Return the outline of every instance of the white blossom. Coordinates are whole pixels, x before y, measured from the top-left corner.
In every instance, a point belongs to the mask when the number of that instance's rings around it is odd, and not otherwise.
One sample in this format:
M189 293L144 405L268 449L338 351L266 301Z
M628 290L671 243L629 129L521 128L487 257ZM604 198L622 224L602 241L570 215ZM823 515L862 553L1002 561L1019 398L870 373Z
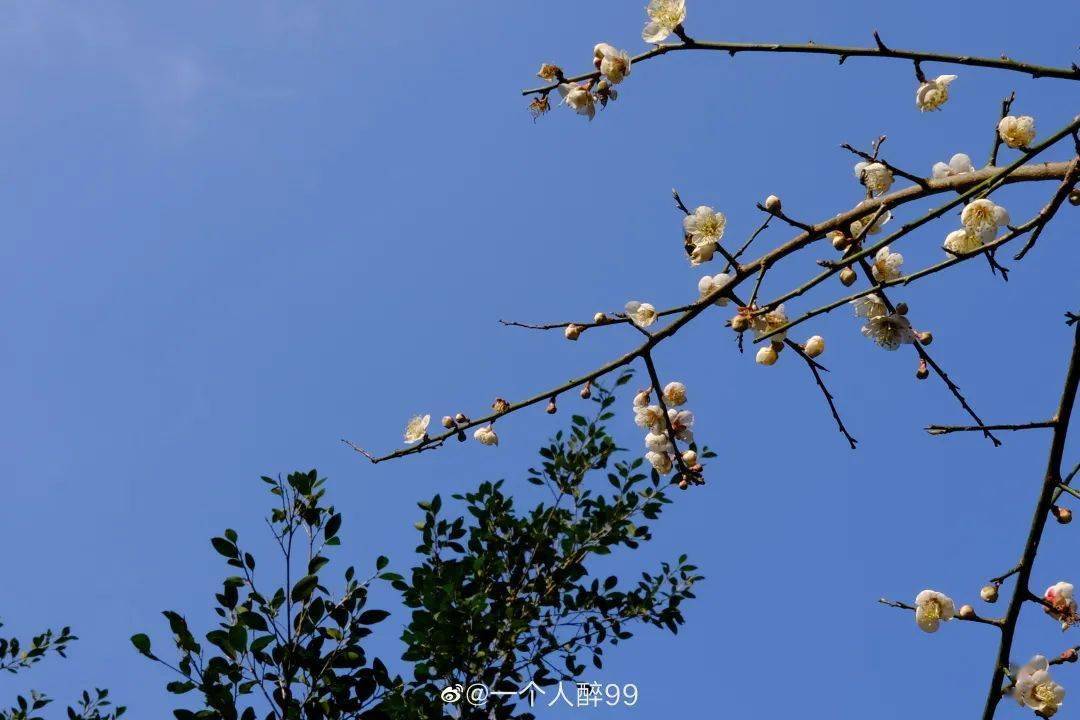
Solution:
M625 304L626 315L632 322L640 327L646 327L652 325L657 319L657 313L653 305L637 301L631 301Z
M952 156L948 163L938 162L933 166L932 175L936 180L968 173L973 172L975 169L969 156L963 153L957 153Z
M686 388L684 384L680 382L674 381L667 384L663 390L664 401L670 407L676 407L685 403L687 399Z
M640 427L654 431L654 432L663 427L663 409L658 405L649 405L635 409L635 424Z
M927 80L919 85L916 94L916 103L919 109L924 112L939 109L949 98L949 85L958 77L954 75L941 75L932 80Z
M633 403L635 410L643 408L649 404L650 394L648 390L644 390L637 393L634 398Z
M893 280L901 276L900 270L904 259L901 254L890 252L890 247L886 246L879 249L875 256L872 268L872 272L874 279L880 282Z
M894 180L893 174L884 164L877 162L868 162L864 161L857 163L854 167L855 174L862 184L874 195L879 195L888 191Z
M854 308L856 316L863 317L868 319L881 316L888 314L888 308L881 297L874 292L851 301L851 304Z
M693 450L687 450L683 452L681 458L684 464L690 467L692 467L698 463L698 458L697 453Z
M431 416L427 415L420 416L419 415L412 417L408 422L404 434L404 440L408 443L415 443L421 441L426 435Z
M686 15L685 0L650 0L649 4L646 9L650 20L645 26L642 32L642 37L645 42L652 43L659 43L666 39L678 25L684 21Z
M751 326L755 333L755 338L761 338L776 330L789 322L783 303L774 309L765 313L754 315L751 319ZM775 342L781 342L785 339L787 335L785 331L772 336L771 340Z
M645 455L646 458L657 472L662 475L671 472L673 466L671 458L666 452L650 452Z
M645 443L646 447L650 452L661 453L666 453L672 451L671 441L666 434L662 432L649 432L645 437Z
M701 278L698 283L699 298L703 298L711 294L731 280L731 275L724 273L720 273L712 276L707 275ZM729 302L729 298L725 296L720 296L715 300L714 304L721 307L727 306Z
M708 242L719 243L723 236L726 225L726 218L722 212L716 211L707 206L700 206L683 219L683 226L686 233L695 245Z
M819 356L825 351L825 342L822 336L816 335L808 339L804 345L804 351L809 357L814 358Z
M888 350L896 350L903 344L911 344L915 342L916 337L915 333L906 317L895 313L893 314L875 316L868 319L867 323L861 328L862 333L873 340L882 347Z
M916 622L919 628L929 633L933 633L938 630L940 622L947 621L954 617L955 611L953 600L942 593L927 589L919 593L915 601L916 608L915 615Z
M578 114L587 116L591 121L595 115L595 97L586 86L577 84L563 83L558 86L559 92L563 99L563 103L572 109Z
M492 446L497 446L499 443L499 439L493 427L489 425L478 427L474 433L474 438L483 445Z
M620 84L631 72L631 58L627 52L616 48L606 43L600 43L594 47L594 56L599 62L599 70L608 79L611 84Z
M693 441L693 435L692 428L694 421L694 414L688 410L677 410L672 408L668 410L668 420L671 425L676 438L689 443Z
M961 220L966 229L979 233L989 230L996 234L997 228L1009 225L1010 219L1008 212L1001 206L997 205L991 200L987 198L980 198L969 203L961 213Z
M707 241L699 243L695 243L690 255L691 264L695 267L712 260L715 253L719 247L718 243L711 241Z
M1011 148L1023 148L1028 146L1034 139L1036 135L1034 118L1030 116L1006 116L999 121L998 128L998 135L1005 144Z
M974 252L993 239L995 234L994 229L989 229L980 233L965 228L950 232L946 237L943 246L950 254L964 254Z
M1052 680L1048 672L1049 664L1045 656L1037 655L1017 671L1012 697L1021 705L1029 707L1042 717L1049 718L1059 710L1065 696L1065 689Z
M849 226L849 230L852 237L858 237L866 224L873 218L877 211L875 210L866 212L867 214L851 222ZM891 211L885 210L877 218L866 232L866 234L870 235L879 233L885 224L890 221L892 216ZM856 210L868 206L865 200L856 205Z
M1077 602L1074 596L1074 586L1066 582L1059 582L1045 590L1044 599L1051 607L1045 607L1047 613L1061 622L1063 630L1068 628L1072 624L1077 621Z

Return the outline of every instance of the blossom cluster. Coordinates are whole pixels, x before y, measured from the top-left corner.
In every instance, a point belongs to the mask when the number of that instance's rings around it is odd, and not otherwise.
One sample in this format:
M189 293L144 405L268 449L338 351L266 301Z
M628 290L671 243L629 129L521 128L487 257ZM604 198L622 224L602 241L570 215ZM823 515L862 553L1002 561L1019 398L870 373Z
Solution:
M1011 220L1006 209L987 198L980 198L969 203L961 213L962 228L951 232L946 237L943 248L951 254L963 254L973 252L995 239L1000 228L1008 226Z
M646 452L645 457L659 474L666 475L673 471L679 449L672 443L672 437L691 446L679 455L682 464L692 471L699 471L698 457L693 445L694 439L693 431L694 415L689 409L678 409L687 402L686 386L680 382L670 382L663 389L662 398L663 404L652 404L651 389L642 390L635 395L633 401L635 424L646 430L645 440ZM679 483L684 490L688 483L687 478L681 478Z

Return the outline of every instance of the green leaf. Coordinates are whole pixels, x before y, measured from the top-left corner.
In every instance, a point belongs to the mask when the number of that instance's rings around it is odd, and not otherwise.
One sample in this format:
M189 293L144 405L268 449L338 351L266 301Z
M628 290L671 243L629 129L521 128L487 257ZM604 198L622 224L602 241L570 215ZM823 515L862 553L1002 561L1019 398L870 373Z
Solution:
M318 577L315 575L307 575L299 580L292 589L291 594L291 598L293 602L302 602L307 600L315 588L318 584Z
M150 655L151 645L150 638L145 634L139 633L132 636L130 639L136 650L145 655Z
M391 614L387 611L383 610L368 610L360 614L358 621L362 624L369 625L378 623L387 618Z
M211 544L218 553L228 558L235 558L238 554L238 550L234 544L225 538L217 537L211 538Z

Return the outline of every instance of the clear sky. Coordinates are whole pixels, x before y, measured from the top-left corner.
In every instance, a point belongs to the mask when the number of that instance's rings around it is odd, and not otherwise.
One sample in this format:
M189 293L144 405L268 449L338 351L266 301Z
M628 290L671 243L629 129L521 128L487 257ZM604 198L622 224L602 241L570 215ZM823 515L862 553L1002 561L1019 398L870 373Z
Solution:
M742 240L761 219L752 204L775 192L792 215L817 222L853 205L860 192L841 142L865 146L884 132L886 157L920 174L959 150L985 162L1002 95L1017 90L1017 111L1035 116L1044 136L1078 112L1076 84L968 68L926 67L959 75L943 113L917 113L911 65L876 60L684 54L636 67L618 102L590 123L562 109L533 124L519 95L543 60L585 70L599 40L640 52L644 1L50 3L13 0L0 7L3 329L0 335L4 553L0 613L12 633L69 623L81 637L70 658L0 682L4 698L32 685L66 701L83 686L106 685L141 718L166 715L165 674L135 654L126 638L138 630L168 642L161 608L176 608L205 630L224 567L206 540L228 525L261 542L265 497L258 475L319 467L345 517L343 557L366 567L382 552L407 568L415 541L416 500L503 477L526 498L533 491L522 479L539 443L569 418L528 411L501 423L498 450L469 443L374 468L338 442L344 436L379 451L397 446L405 420L415 412L479 414L497 394L514 400L565 380L639 341L627 327L587 334L580 342L499 326L498 319L581 320L635 298L664 306L694 298L699 274L684 259L670 189L728 214L728 237ZM720 451L704 487L677 497L647 548L615 565L630 576L687 550L708 575L679 638L646 629L591 679L639 685L638 717L706 711L722 717L971 717L982 705L998 637L992 628L952 622L933 638L918 631L910 615L875 604L880 595L906 600L930 586L965 602L1018 558L1045 461L1046 433L1010 436L999 450L975 435L929 438L922 425L968 421L939 381L916 382L913 354L875 349L845 308L798 330L826 336L830 384L860 447L852 453L838 434L805 367L788 356L769 370L738 354L720 311L704 316L657 353L662 375L687 383L700 437ZM1056 405L1069 339L1061 313L1077 307L1077 211L1067 206L1006 286L975 262L896 294L937 338L932 350L989 422L1045 418ZM689 31L702 39L867 44L875 27L894 46L1020 58L1059 66L1075 61L1080 5L1057 0L875 3L689 1ZM1049 526L1033 584L1080 579L1074 526ZM1078 643L1030 608L1016 642L1017 661ZM954 217L902 241L908 269L935 262ZM775 296L814 269L821 248L768 277L762 293ZM380 605L394 611L370 647L392 661L403 613L386 591ZM1046 185L1001 193L1014 218L1028 217L1053 189ZM1059 668L1070 714L1080 702L1080 669ZM847 291L830 282L789 310L800 311ZM637 453L640 434L623 411L617 436ZM759 240L763 249L791 235L780 227Z

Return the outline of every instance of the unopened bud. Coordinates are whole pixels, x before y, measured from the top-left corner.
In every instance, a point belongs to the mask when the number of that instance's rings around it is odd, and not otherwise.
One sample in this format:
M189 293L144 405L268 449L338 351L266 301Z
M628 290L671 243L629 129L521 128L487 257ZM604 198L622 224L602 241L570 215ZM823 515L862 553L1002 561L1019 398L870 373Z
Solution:
M845 267L840 273L840 281L845 286L850 286L857 280L857 276L854 270L849 267Z
M509 410L510 404L508 401L498 396L494 402L493 401L492 408L495 413L499 413L499 414L507 412Z
M697 465L697 453L693 450L687 450L681 454L682 459L683 463L689 467Z
M925 360L921 360L916 372L916 378L920 380L925 380L929 375L929 371Z
M778 358L778 354L771 344L771 345L760 348L757 353L755 358L757 363L768 366L775 364Z
M688 489L689 485L688 481L684 478L684 479L679 480L678 485L679 489L684 490Z
M587 381L580 391L580 397L583 399L589 399L591 396L591 383Z
M1069 194L1068 199L1070 203L1075 206L1080 206L1080 189L1073 189Z
M980 596L982 600L988 603L995 603L998 598L998 586L994 584L990 584L983 587L980 592Z
M832 231L829 235L833 247L838 251L844 251L851 245L851 238L841 231Z
M764 207L771 212L776 212L781 210L782 204L780 198L775 195L769 195L764 202Z
M1078 657L1077 649L1073 648L1069 648L1061 653L1059 656L1062 662L1068 662L1072 663L1077 661Z
M608 318L605 313L601 312L596 312L593 317L593 322L597 324L601 324L608 321Z
M974 608L970 605L964 604L959 610L958 614L960 618L965 619L970 619L975 617L975 612Z
M896 313L900 315L907 315L909 308L906 302L898 302L895 307Z
M566 340L576 341L580 337L582 330L581 326L572 323L565 327L564 333Z
M455 416L454 420L458 424L464 424L469 422L469 418L459 411Z
M545 411L549 414L555 414L557 411L557 406L554 398L549 401Z
M825 344L824 339L820 336L815 335L807 340L804 346L804 351L809 357L814 358L819 356L825 351Z
M931 332L927 331L925 332L919 333L917 337L919 342L923 345L926 346L930 345L933 341L933 336Z
M749 327L750 323L749 318L744 315L740 314L732 318L731 322L731 326L734 331L738 333L745 332Z
M455 426L454 419L449 415L443 417L441 421L443 427L449 429Z
M1072 519L1072 513L1070 509L1060 507L1055 505L1051 507L1051 511L1057 521L1061 524L1069 524Z

